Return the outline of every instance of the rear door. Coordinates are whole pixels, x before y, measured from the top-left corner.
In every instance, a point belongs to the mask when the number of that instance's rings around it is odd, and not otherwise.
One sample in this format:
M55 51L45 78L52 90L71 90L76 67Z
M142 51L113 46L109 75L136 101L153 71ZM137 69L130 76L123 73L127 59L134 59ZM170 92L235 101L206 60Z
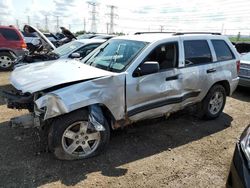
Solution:
M189 94L191 97L185 103L194 103L201 100L206 94L209 88L210 88L209 83L210 78L209 77L213 74L214 70L213 61L213 55L211 49L211 45L208 40L204 37L197 37L187 38L182 36L183 58L183 67L179 69L182 76L183 93Z

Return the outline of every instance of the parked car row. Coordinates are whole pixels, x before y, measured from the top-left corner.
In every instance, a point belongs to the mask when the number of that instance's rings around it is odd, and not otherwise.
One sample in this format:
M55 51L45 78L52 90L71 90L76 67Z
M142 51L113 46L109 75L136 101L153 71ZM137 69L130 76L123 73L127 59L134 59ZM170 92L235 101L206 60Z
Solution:
M69 40L65 40L64 35L58 33L55 35L51 33L43 33L34 27L25 24L23 31L19 31L19 30L12 26L1 26L0 35L0 70L12 70L14 66L16 67L36 62L43 61L55 60L61 58L83 58L94 49L102 43L111 38L115 35L94 34L81 36L84 40L77 40L64 45Z

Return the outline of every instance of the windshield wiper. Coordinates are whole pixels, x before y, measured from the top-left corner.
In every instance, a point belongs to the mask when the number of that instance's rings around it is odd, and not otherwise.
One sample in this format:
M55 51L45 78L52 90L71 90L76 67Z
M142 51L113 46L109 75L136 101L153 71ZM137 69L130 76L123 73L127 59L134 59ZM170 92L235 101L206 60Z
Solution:
M121 45L119 45L116 51L109 64L107 68L107 70L110 70L115 63L116 63L118 54L119 54L120 49Z
M88 62L89 58L86 63L86 61L85 60L86 64L87 64L91 66L94 62L97 56L102 52L103 52L104 48L109 44L105 45L104 47L100 48L97 54L90 57L90 59L93 58L90 62ZM94 58L94 56L95 56L95 57Z

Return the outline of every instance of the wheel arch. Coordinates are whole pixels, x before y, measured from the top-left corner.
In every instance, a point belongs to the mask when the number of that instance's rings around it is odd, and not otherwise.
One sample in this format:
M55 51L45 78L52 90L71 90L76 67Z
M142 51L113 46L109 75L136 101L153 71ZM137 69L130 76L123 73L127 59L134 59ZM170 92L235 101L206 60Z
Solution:
M229 82L226 80L221 80L223 81L219 81L215 83L210 87L208 91L215 85L222 85L224 88L226 92L226 95L229 96L230 96L230 93L231 91Z
M3 52L10 53L12 55L16 56L15 52L13 50L9 49L0 49L0 53Z

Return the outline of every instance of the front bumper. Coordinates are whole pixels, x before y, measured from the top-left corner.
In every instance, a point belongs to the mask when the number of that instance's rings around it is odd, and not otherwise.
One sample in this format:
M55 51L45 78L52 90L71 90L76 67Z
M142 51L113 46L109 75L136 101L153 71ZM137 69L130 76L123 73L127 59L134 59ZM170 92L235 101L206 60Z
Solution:
M8 108L17 109L28 109L29 111L33 111L33 95L29 94L23 94L19 91L12 87L12 88L8 90L4 90L0 91L0 95L4 100L5 98L6 103Z
M239 143L237 143L236 146L234 153L233 159L232 161L230 170L226 186L228 188L250 188L250 170L248 167L246 159L242 151Z
M250 78L246 77L240 77L239 84L237 85L245 87L250 87Z

